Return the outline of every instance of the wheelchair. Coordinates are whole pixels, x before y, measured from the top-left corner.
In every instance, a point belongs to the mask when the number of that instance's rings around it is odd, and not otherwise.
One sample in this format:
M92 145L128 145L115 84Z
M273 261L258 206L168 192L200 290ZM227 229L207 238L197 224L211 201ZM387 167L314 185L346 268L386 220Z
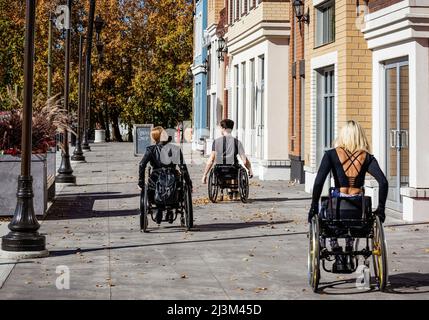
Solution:
M177 172L176 181L177 203L170 205L162 205L162 207L156 204L152 198L147 194L151 191L154 192L156 181L151 180L151 169L149 169L148 181L145 185L144 191L142 189L140 200L140 228L144 233L148 232L149 218L150 217L152 221L156 222L154 215L158 209L162 209L164 211L173 211L174 216L172 221L176 221L179 216L181 225L181 226L186 228L187 231L193 227L193 216L192 193L190 186L186 182L183 173ZM155 172L163 169L154 169L153 172ZM167 221L167 219L163 219L162 221Z
M223 189L230 189L235 192L239 191L240 199L244 204L248 201L249 191L249 178L246 169L242 166L238 164L224 165L217 164L211 169L208 181L208 196L211 202L216 203L218 195L220 189L223 196Z
M364 263L366 270L370 270L370 257L372 257L372 269L375 276L376 283L380 291L385 291L388 280L387 250L386 241L382 224L379 217L374 214L371 209L371 198L364 195L364 191L362 188L362 196L356 197L351 199L347 197L332 197L333 188L331 188L328 197L322 197L322 210L312 218L309 228L308 275L309 279L309 283L315 293L317 293L320 279L320 268L322 267L325 272L333 272L333 268L329 269L326 262L335 261L336 255L347 255L356 262L354 264L354 269L347 273L352 273L357 270L360 256L364 257ZM337 252L331 251L326 247L326 238L346 238L348 237L355 238L353 251L349 252ZM363 248L359 248L359 240L363 240L364 244Z

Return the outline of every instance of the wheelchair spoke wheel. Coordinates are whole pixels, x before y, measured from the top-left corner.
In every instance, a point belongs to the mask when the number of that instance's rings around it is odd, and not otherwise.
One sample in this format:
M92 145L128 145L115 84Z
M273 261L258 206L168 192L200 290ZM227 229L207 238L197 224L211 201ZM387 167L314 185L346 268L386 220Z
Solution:
M319 220L318 215L315 215L312 220L310 225L309 234L309 241L308 264L308 271L309 283L312 288L314 292L317 292L320 279L320 248L319 225Z
M189 230L193 227L193 212L192 197L192 193L190 189L189 189L187 185L186 184L184 188L185 194L184 204L185 214L185 221L186 229Z
M147 232L148 224L148 217L149 207L147 191L147 187L146 185L144 191L141 192L140 201L140 230L144 232Z
M244 203L246 203L248 199L249 193L249 181L248 177L247 172L244 168L240 168L238 176L238 185L240 196L241 201Z
M209 178L208 181L208 196L210 200L212 203L216 203L217 199L218 192L219 190L219 186L218 186L216 177L214 173L214 172L213 168L210 172Z
M385 290L388 280L388 272L387 253L387 249L384 232L383 226L379 218L380 217L376 217L374 224L373 230L372 247L373 267L377 284L381 292Z

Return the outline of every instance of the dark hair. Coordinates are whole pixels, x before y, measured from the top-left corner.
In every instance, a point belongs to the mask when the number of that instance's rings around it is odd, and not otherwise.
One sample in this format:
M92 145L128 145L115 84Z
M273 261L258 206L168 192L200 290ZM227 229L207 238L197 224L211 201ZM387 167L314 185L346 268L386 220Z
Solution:
M231 129L231 131L234 127L234 121L229 119L225 119L220 122L220 124L221 128L226 129Z

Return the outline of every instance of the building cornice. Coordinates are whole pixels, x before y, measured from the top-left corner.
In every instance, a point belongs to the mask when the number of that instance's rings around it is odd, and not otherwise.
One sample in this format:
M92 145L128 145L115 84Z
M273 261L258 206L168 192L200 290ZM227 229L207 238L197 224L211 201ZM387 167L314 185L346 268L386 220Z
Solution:
M365 19L365 27L362 31L366 40L367 40L369 49L374 49L387 46L396 43L418 38L429 38L429 1L410 1L406 0L382 9L373 13L367 15Z
M289 21L272 21L264 20L266 21L261 21L252 27L241 34L231 39L228 36L228 32L226 35L228 46L228 54L235 54L248 48L264 40L271 38L290 38L290 31L291 27Z
M202 73L206 73L205 67L201 64L197 64L199 65L192 66L191 69L193 76L197 76L195 75Z

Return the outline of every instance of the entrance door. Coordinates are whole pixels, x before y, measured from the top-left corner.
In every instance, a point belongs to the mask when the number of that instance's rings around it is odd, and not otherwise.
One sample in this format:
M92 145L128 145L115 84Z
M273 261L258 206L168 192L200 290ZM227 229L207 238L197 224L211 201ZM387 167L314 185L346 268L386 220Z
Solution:
M400 194L400 188L409 186L409 151L408 147L409 135L409 70L408 61L401 61L385 65L386 119L386 150L387 178L389 183L388 206L393 209L400 211L402 210L402 198Z
M332 143L334 139L335 127L335 113L334 108L335 104L334 79L334 70L332 67L320 71L318 74L318 87L317 120L317 160L319 165L325 151L333 147Z
M259 56L259 87L257 90L257 95L256 118L256 129L257 133L256 142L256 157L263 160L264 154L263 150L264 148L263 142L264 140L264 107L265 85L265 61L264 56Z
M319 166L325 151L333 147L333 142L335 138L334 133L335 135L335 88L334 67L329 67L318 71L317 78L317 90L318 94L317 105L317 151L316 155L317 161L317 166ZM325 183L323 193L327 195L330 185L331 176L329 176Z

